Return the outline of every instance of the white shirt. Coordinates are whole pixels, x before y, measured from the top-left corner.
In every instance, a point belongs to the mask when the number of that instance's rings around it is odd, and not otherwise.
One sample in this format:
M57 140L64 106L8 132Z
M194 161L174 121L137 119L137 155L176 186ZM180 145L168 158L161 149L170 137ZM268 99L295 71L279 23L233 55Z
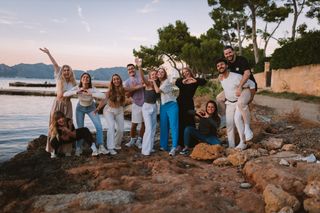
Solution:
M79 91L79 87L77 86L75 87L74 87L70 90L66 91L63 95L65 97L69 97L75 95L77 95L79 100L80 105L83 106L90 106L93 102L93 98L103 99L105 98L105 94L101 92L95 88L89 88L88 91L92 94L90 95L84 93L78 94L76 93Z
M240 82L242 78L242 75L237 73L229 72L229 74L227 78L222 77L224 78L221 80L219 79L224 90L225 95L226 99L232 102L237 101L238 99L238 97L236 95L236 91ZM246 83L243 86L243 88L246 88L255 89L255 84L252 80L248 79Z
M161 91L161 103L162 105L171 101L176 101L176 97L174 96L172 92L173 92L173 84L167 79L165 80L164 80L161 84L159 88Z

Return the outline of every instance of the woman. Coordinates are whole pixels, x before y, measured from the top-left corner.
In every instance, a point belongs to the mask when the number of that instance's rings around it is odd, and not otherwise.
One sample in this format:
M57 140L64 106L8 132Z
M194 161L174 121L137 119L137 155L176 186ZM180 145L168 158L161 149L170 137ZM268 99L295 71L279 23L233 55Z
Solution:
M60 111L56 111L53 118L52 122L50 126L50 133L51 137L50 139L50 143L54 150L51 155L51 158L56 158L57 156L58 149L64 144L72 144L77 140L83 139L84 140L91 146L91 144L93 140L92 136L88 128L84 127L76 129L74 127L73 123L71 119L66 117L64 113ZM68 153L67 152L66 156L70 156L72 154Z
M102 101L100 103L95 112L96 113L105 105L103 110L103 114L107 122L108 127L107 136L107 145L108 151L111 155L115 155L118 153L114 150L121 150L121 143L123 135L124 127L124 112L123 107L125 103L125 91L123 87L122 78L117 74L112 75L109 91L106 94L106 98Z
M167 78L167 72L162 68L160 68L157 75L160 81L160 88L157 84L156 81L152 81L156 92L161 94L160 117L160 149L164 150L168 150L169 130L171 130L172 142L172 147L169 153L170 157L175 155L178 143L178 130L179 126L178 119L178 107L175 96L173 94L173 86Z
M96 109L94 98L102 99L106 97L104 94L92 86L91 77L88 73L83 73L80 78L80 83L79 85L64 93L64 97L70 97L73 95L77 95L79 100L76 109L76 120L78 128L84 127L84 120L86 113L93 123L96 129L96 139L98 147L98 151L94 142L91 147L93 151L91 156L96 156L99 154L108 154L108 152L105 148L103 144L103 133L102 126L99 115L94 113ZM77 141L76 146L76 154L77 156L81 155L82 151L81 144L82 146L82 141Z
M144 84L145 84L144 95L144 102L142 108L142 112L145 125L145 130L142 141L142 148L141 153L144 155L149 156L153 149L155 137L157 120L157 106L156 102L158 95L155 90L153 82L157 81L157 72L158 71L154 70L149 71L149 75L147 80L145 77L141 66L143 61L139 58L136 62L136 63L139 69L140 75Z
M193 98L195 93L198 86L202 86L206 84L206 80L201 78L195 78L192 73L190 69L186 67L182 69L182 74L183 78L178 78L175 83L176 85L179 89L179 94L177 98L177 100L179 108L179 138L178 143L180 147L184 147L184 130L186 126L191 126L195 127L195 123L194 116L191 115L187 112L190 110L194 110L194 103Z
M206 110L204 111L195 112L194 110L190 110L189 113L190 115L199 117L200 119L199 124L199 128L197 129L193 126L187 126L184 131L184 149L179 153L181 154L185 154L185 155L189 153L189 147L193 145L194 145L194 143L193 139L211 144L220 144L220 141L217 136L217 130L220 124L220 117L218 116L217 105L214 101L208 101L206 104Z
M47 54L53 65L54 71L54 76L56 83L56 97L53 104L50 112L49 123L49 127L51 126L51 122L53 119L54 114L56 111L60 111L64 113L66 117L72 120L72 104L70 100L70 98L63 97L63 93L68 90L72 88L76 85L76 82L74 74L70 66L68 65L64 65L60 68L56 61L52 56L47 48L39 48L40 50L46 54ZM50 144L50 139L51 135L49 130L48 133L46 149L47 152L52 152L53 150Z

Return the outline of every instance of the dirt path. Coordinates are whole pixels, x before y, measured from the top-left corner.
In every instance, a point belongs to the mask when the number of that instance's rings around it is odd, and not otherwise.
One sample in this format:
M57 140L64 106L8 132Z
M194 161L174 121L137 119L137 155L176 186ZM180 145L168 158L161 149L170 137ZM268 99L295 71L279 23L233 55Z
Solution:
M301 117L305 119L320 123L320 105L318 104L308 103L300 101L297 101L286 99L277 98L263 95L257 95L259 94L255 95L253 103L258 105L271 107L272 108L276 109L277 113L281 114L282 113L286 113L291 112L296 109L299 109Z

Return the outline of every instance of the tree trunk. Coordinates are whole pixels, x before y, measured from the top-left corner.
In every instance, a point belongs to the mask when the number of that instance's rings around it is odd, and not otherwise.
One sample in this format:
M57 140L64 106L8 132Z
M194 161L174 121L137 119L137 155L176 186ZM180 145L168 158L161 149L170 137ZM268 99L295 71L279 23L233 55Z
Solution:
M240 22L238 18L236 22L237 24L237 30L238 38L239 52L240 57L242 54L242 46L241 31L240 33L241 29Z
M252 40L254 53L255 61L256 65L259 61L259 55L257 42L256 25L256 9L258 9L254 6L256 5L250 4L249 7L251 11L252 27Z
M296 0L292 0L293 5L294 9L294 14L292 15L294 15L293 19L292 32L291 40L293 41L295 40L296 28L297 21L298 17L298 11L297 4Z

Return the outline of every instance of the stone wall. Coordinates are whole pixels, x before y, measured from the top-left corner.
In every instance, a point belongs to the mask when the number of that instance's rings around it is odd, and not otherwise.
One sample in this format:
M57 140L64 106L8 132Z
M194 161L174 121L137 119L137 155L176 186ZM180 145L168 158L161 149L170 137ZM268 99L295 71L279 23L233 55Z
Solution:
M320 96L320 64L315 65L308 65L296 67L288 69L284 69L272 70L271 84L271 88L273 92L291 92L299 94L305 94L309 95ZM266 72L262 73L258 73L254 75L258 84L258 88L265 88L266 83Z

